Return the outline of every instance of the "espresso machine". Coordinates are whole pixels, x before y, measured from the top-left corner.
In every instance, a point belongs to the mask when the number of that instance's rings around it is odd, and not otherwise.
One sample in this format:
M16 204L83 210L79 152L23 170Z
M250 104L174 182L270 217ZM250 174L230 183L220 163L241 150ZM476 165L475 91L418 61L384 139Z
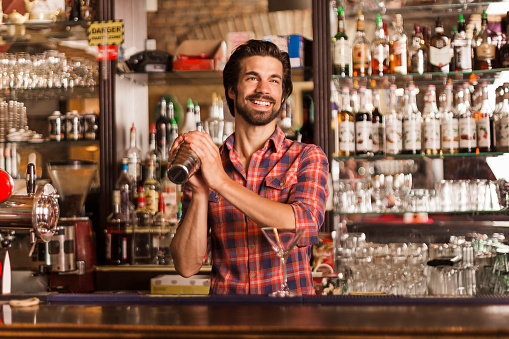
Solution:
M47 183L36 185L35 162L29 162L27 165L26 190L23 186L23 182L17 179L16 183L22 183L16 188L15 182L7 172L0 170L0 241L2 249L14 253L10 256L17 265L22 261L24 267L30 266L30 257L35 248L36 244L45 243L52 240L59 218L58 196L54 187ZM37 277L29 268L27 271L17 271L20 275L12 276L13 291L30 292L24 287L35 285L37 287L44 286L45 282ZM3 262L1 271L2 277L2 294L5 290L4 282L5 274L12 272L5 272L5 262ZM25 280L35 281L35 284L26 284Z
M82 215L82 210L92 182L97 170L97 163L91 161L72 160L59 162L48 162L47 167L50 178L59 195L60 211L60 217L51 240L45 244L44 251L49 269L49 289L54 290L75 293L84 293L93 291L95 287L95 265L97 264L95 244L92 223L88 217Z

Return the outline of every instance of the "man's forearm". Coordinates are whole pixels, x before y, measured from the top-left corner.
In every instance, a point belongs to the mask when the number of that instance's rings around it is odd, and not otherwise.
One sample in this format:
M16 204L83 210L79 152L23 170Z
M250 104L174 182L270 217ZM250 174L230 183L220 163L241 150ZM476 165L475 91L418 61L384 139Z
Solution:
M207 250L207 235L208 231L207 226L208 200L208 195L204 194L195 194L192 198L184 218L179 226L171 244L171 253L173 258L176 271L183 276L187 277L197 273L201 267Z
M291 205L274 201L261 196L236 182L232 179L228 180L215 191L254 222L261 227L274 227L281 229L294 230L296 226L294 213Z

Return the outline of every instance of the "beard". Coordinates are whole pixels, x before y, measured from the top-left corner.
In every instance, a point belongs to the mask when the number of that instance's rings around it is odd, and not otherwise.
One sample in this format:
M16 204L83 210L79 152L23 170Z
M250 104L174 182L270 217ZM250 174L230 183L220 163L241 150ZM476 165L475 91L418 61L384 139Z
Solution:
M258 111L241 103L237 96L235 103L236 113L240 115L245 121L252 125L257 126L263 126L268 124L278 117L280 113L282 105L276 106L276 100L271 97L267 96L253 95L255 96L249 96L244 99L247 101L258 99L263 99L272 101L273 107L271 111Z

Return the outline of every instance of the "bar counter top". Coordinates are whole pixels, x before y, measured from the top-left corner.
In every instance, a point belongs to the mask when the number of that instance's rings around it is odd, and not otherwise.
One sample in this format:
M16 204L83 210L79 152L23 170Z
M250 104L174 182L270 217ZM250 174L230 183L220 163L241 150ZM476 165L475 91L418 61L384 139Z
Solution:
M186 297L158 296L142 294L95 293L91 294L50 294L40 298L41 302L38 306L22 307L11 306L5 295L0 300L1 314L0 337L60 338L99 338L110 337L147 338L170 337L225 338L323 337L385 337L390 336L427 338L432 337L509 337L509 297L467 298L431 298L363 297L346 296L338 297L308 296L285 299L272 298L263 296L194 296ZM9 299L20 299L24 296L12 295Z

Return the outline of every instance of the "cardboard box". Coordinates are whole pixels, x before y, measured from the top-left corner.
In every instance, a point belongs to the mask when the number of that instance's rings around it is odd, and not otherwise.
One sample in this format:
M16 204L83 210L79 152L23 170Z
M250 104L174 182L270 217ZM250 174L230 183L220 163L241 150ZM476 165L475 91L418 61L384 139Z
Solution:
M255 33L251 31L245 31L243 32L229 32L227 35L227 47L228 59L231 54L239 45L243 44L249 40L254 39L255 39Z
M151 279L151 294L164 294L187 295L198 295L209 294L210 284L210 277L207 275L196 275L189 278L185 278L179 275L176 274L172 275L160 275Z
M312 41L303 37L303 36L296 34L288 36L288 51L292 68L301 68L305 66L312 66Z
M226 61L226 44L224 40L185 40L177 49L174 57L173 66L173 71L189 71L210 70L223 71Z

